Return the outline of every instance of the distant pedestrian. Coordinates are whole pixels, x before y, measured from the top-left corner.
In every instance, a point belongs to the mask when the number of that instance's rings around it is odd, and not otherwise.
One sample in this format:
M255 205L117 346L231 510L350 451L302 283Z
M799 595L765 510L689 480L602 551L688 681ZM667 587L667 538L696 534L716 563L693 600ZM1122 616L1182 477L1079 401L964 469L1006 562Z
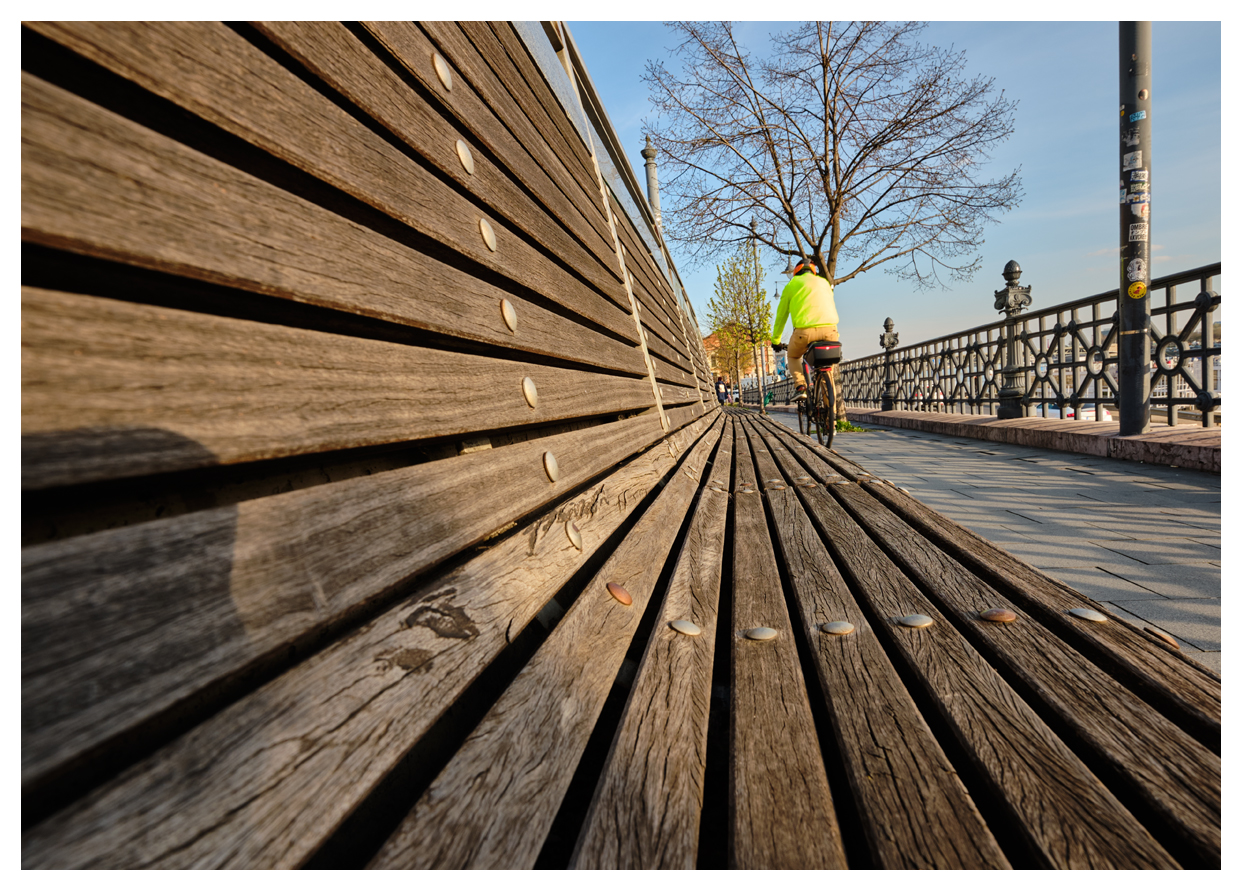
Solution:
M729 394L727 385L723 382L722 378L718 376L715 385L717 397L721 405L725 404Z

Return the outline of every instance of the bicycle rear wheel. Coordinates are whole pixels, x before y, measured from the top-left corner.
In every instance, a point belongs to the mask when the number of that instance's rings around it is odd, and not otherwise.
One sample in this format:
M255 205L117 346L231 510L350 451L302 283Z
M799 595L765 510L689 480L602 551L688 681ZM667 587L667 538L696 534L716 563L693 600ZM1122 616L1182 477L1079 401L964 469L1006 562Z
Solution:
M830 448L835 430L835 395L829 374L825 370L816 375L814 391L812 398L813 409L817 438L820 444Z

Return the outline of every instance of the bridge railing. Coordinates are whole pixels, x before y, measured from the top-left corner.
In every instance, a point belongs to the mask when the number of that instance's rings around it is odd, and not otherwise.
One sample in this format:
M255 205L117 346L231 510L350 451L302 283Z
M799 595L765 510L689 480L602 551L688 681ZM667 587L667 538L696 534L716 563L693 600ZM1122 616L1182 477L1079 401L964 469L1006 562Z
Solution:
M1020 314L1011 321L1017 344L1016 380L1023 417L1063 417L1095 422L1116 419L1118 290ZM886 386L892 383L893 409L996 415L1000 401L1009 320L1001 321L840 364L840 379L847 407L882 408ZM1171 425L1187 420L1209 427L1219 424L1221 400L1221 353L1218 328L1221 298L1213 287L1222 270L1220 262L1153 280L1150 287L1152 356L1150 385L1153 420Z

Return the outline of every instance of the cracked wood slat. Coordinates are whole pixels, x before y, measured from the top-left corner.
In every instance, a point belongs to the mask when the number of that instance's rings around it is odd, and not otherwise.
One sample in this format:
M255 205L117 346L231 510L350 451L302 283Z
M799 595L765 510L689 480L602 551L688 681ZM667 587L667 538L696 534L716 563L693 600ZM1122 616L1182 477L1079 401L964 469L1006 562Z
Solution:
M400 78L339 23L257 23L257 27L426 159L541 244L615 303L621 301L620 284L611 253L594 233L586 234L587 224L578 211L551 183L538 196L548 201L549 208L536 203L476 144L470 145L474 169L468 174L459 160L455 146L457 139L470 134L461 134L444 116L445 110L424 102L420 94L409 89ZM514 144L512 158L499 157L499 164L522 170L512 175L521 182L542 184L533 171L536 166L524 150ZM424 72L434 78L429 52L422 57ZM440 84L432 95L443 96L445 92Z
M1149 640L1149 636L1115 616L1106 623L1086 623L1067 615L1067 610L1086 606L1107 613L1105 608L923 505L890 486L868 483L866 488L903 519L1043 623L1071 641L1142 697L1212 750L1220 752L1221 728L1221 687L1219 678L1179 653L1175 653Z
M394 208L407 204L410 159L221 23L109 23L33 23L29 26L102 65L397 218ZM422 158L558 256L603 292L620 288L601 246L593 257L569 237L475 146L473 175L466 173L455 150L456 129L338 23L289 23L258 28L419 153Z
M407 72L452 116L501 164L508 167L514 179L520 181L587 249L603 258L603 264L618 282L620 272L610 265L611 240L598 205L595 214L588 212L580 202L555 182L559 172L564 170L563 161L542 144L531 127L510 129L502 118L511 102L507 95L503 96L504 107L493 107L488 100L500 98L493 91L495 83L482 83L478 90L467 74L478 80L481 69L467 41L454 42L446 56L446 62L453 73L453 90L445 90L431 61L439 49L419 26L412 22L362 22L363 26ZM460 69L454 62L465 58L466 69ZM453 46L466 54L459 56L452 51Z
M910 578L918 582L942 610L954 614L974 646L1011 671L1025 683L1033 696L1065 723L1060 735L1063 740L1073 739L1112 768L1114 789L1120 785L1139 798L1201 862L1194 864L1219 869L1221 858L1221 760L1079 653L933 545L860 487L843 486L837 490L850 513L879 541ZM996 607L1008 608L1020 616L1016 622L1004 625L978 620L979 612Z
M479 22L461 21L458 25L496 74L536 128L564 161L565 166L588 194L595 183L594 166L581 136L569 118L558 97L554 95L511 23L506 21Z
M24 788L106 753L174 705L183 711L194 696L332 625L400 583L585 482L661 437L659 419L644 416L451 458L27 548L22 551L22 780ZM543 452L552 451L560 463L560 481L551 484L543 468Z
M22 288L22 487L35 488L469 433L485 423L488 428L544 423L589 415L639 410L654 405L648 382L468 354L447 354L443 351L65 293ZM523 380L528 377L537 385L538 401L533 409L523 396ZM668 387L677 402L693 398L679 388Z
M886 649L897 654L937 708L970 761L1010 815L1032 855L1046 865L1057 868L1179 868L1174 860L1123 806L884 553L828 491L859 484L851 482L824 485L834 474L791 432L782 442L802 463L784 469L801 473L803 464L822 485L799 493L835 560L861 597L874 629L886 639ZM894 618L915 613L932 617L933 625L918 629L899 627Z
M734 449L733 612L730 618L731 669L729 866L742 869L811 869L846 868L846 861L818 738L802 673L760 495L740 491L744 482L756 483L751 454L744 435L736 436ZM777 630L774 640L751 641L742 635L747 629L763 625Z
M22 835L23 866L62 868L284 868L302 865L435 723L479 675L606 540L709 427L710 419L701 419L655 446L579 495L531 521L453 570L430 577L375 619L245 697ZM574 549L563 526L572 519L581 529L583 552Z
M463 276L460 271L374 231L24 73L22 79L22 239L27 241L285 298L459 334L466 331L462 305L475 307L482 328L505 333L488 339L508 346L515 343L499 314L499 300L510 296L505 290ZM438 178L412 163L392 167L381 153L374 158L371 171L378 180L389 177L403 186L388 209L398 220L471 259L505 275L602 326L629 343L636 342L629 316L497 221L493 224L499 251L489 252L478 230L482 212ZM345 113L324 99L325 118Z
M581 212L607 248L611 248L611 237L600 198L593 193L593 178L573 170L580 165L557 150L544 133L529 118L524 108L511 94L511 84L494 73L491 58L485 58L462 30L460 23L421 21L419 26L449 63L468 80L472 88L516 139L534 158L571 203ZM371 29L381 28L387 33L394 27L389 23L377 24Z
M837 742L875 866L887 869L960 869L1009 868L1008 861L905 687L799 501L794 480L803 473L789 473L794 464L768 430L747 421L761 481L783 478L774 455L787 470L783 490L764 486L780 550L779 556L788 572ZM846 620L856 627L850 635L836 636L819 631L823 623Z
M1149 636L1116 617L1105 623L1085 623L1065 614L1067 610L1084 606L1107 612L1103 607L924 505L895 487L864 480L863 486L893 512L980 577L1093 658L1128 687L1217 754L1220 750L1221 698L1220 678L1200 664L1151 640ZM857 465L812 443L815 452L849 478L871 477Z
M709 478L701 491L669 588L635 679L570 864L571 868L610 869L695 868L706 762L707 731L718 605L732 466L732 425L729 421L712 462ZM702 632L693 638L670 629L669 622L680 618L694 622Z
M584 589L554 630L372 860L370 868L531 868L536 860L650 598L663 594L654 590L699 483L676 471L659 495ZM687 455L684 466L701 468L716 443L703 438ZM621 605L604 588L610 581L624 586L633 599L632 605Z

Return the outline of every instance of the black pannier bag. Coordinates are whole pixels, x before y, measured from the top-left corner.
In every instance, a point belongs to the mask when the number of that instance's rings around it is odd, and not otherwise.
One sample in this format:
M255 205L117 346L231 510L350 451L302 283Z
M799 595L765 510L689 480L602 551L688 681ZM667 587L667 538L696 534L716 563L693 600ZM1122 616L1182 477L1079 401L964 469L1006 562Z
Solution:
M814 341L808 347L804 359L812 367L822 367L840 363L842 354L840 341Z

